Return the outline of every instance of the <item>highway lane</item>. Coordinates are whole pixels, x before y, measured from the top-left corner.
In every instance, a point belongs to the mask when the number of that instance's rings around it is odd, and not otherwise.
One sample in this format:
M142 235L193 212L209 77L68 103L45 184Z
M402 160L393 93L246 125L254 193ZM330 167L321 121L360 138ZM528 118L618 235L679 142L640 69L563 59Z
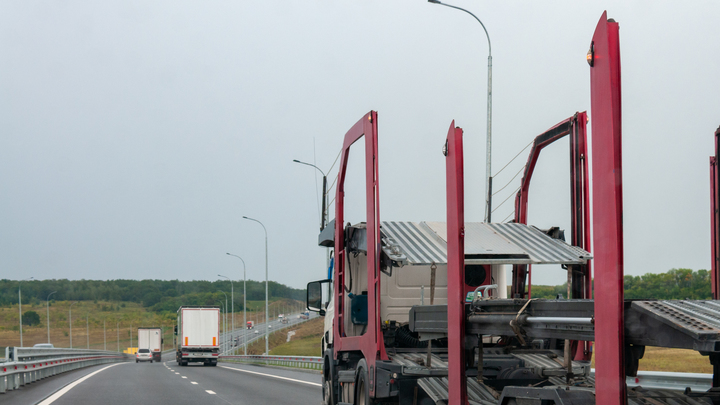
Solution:
M78 379L83 377L106 366L107 365L100 365L67 372L26 385L17 390L8 391L4 394L0 394L0 403L5 404L36 404L58 390Z
M96 366L44 380L0 396L1 403L49 405L94 404L125 405L129 403L143 404L148 403L169 403L177 405L204 403L209 404L311 404L321 402L320 375L292 370L221 362L217 367L206 367L199 365L180 367L172 359L160 363L120 363ZM73 381L92 375L73 386Z

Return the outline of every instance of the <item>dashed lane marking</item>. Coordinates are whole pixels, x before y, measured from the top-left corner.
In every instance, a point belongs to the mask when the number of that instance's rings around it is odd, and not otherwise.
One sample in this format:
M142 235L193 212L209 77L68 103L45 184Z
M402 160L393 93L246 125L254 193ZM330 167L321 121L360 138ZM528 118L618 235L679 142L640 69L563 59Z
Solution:
M180 376L184 379L187 379L187 377L185 376Z
M191 380L191 384L196 385L199 383L192 381Z
M177 375L181 374L179 372L175 372L176 376Z
M206 390L207 393L211 395L216 395L216 394L215 392L210 390Z
M235 371L253 374L285 380L306 384L321 387L323 384L316 383L295 379L263 373L246 370L240 369L224 366L220 366L220 367Z

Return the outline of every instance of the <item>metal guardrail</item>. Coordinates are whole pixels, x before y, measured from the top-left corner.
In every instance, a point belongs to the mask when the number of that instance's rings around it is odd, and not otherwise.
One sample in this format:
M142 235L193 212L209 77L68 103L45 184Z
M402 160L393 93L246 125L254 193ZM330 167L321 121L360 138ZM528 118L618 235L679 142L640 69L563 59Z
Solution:
M641 386L648 389L666 389L680 391L684 391L688 386L692 391L701 392L708 391L712 386L712 374L648 371L639 371L637 377L627 377L626 383L628 387Z
M273 365L297 368L321 370L323 365L323 357L303 356L276 356L250 355L246 356L240 355L238 356L220 356L220 361L236 362L256 364Z
M24 385L68 371L95 365L131 360L131 356L126 354L108 351L76 349L7 347L5 362L0 363L0 393L4 393L8 390L18 389Z

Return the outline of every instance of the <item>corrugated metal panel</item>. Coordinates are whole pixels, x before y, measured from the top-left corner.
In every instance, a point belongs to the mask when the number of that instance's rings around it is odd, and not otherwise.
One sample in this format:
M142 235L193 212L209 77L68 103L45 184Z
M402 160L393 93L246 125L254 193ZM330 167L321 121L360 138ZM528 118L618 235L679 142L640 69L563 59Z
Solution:
M428 377L419 379L418 384L428 395L435 402L448 400L449 394L448 381L447 377ZM479 383L473 378L467 378L467 383L468 399L471 405L479 404L480 405L497 405L497 398L491 393L492 389L484 385Z
M447 263L447 246L445 240L439 240L437 237L428 227L421 223L411 222L402 222L388 221L381 224L381 232L398 243L411 264L420 264L443 263Z
M523 224L509 223L488 224L482 223L465 223L465 255L478 264L583 264L592 256L584 250L551 238L535 228ZM390 221L382 223L381 230L385 238L390 238L400 248L410 264L418 265L443 264L447 262L447 228L444 222L402 222Z
M527 225L516 223L500 223L496 224L482 224L490 227L498 233L512 242L522 247L530 256L533 263L538 264L565 263L575 263L580 264L585 262L591 255L587 252L579 248L570 246L562 241L551 238L535 228Z

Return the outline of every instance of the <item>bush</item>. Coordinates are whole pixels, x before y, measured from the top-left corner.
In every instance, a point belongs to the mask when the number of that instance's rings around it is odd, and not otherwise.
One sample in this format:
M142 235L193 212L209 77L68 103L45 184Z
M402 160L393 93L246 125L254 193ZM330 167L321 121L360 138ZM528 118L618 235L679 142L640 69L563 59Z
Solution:
M23 314L23 318L22 321L23 325L31 326L35 326L40 324L40 318L37 312L33 311L28 311Z

